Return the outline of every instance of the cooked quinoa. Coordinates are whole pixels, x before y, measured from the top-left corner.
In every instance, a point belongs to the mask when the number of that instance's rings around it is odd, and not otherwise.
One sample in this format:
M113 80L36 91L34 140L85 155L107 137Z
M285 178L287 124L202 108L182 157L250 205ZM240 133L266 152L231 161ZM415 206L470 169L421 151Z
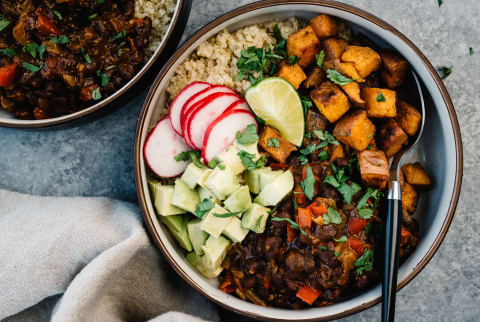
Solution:
M149 46L146 50L146 59L150 58L150 57L159 46L168 28L175 9L177 0L135 0L135 17L142 18L146 16L150 17L152 21L152 30L149 41Z
M172 99L184 86L194 81L205 81L214 84L224 85L242 93L250 86L250 82L246 80L236 81L234 79L238 72L236 65L237 61L241 54L241 51L251 46L269 48L276 44L276 40L273 34L273 28L277 25L283 37L287 39L289 34L296 32L301 26L301 22L297 19L292 17L287 20L282 22L276 21L248 26L237 30L231 33L225 30L201 44L195 50L189 59L185 60L177 69L169 84L167 91Z

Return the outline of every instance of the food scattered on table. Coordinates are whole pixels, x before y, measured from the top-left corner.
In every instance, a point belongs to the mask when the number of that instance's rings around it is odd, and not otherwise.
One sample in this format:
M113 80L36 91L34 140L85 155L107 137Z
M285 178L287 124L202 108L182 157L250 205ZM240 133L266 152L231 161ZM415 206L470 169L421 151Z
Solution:
M178 68L167 90L171 97L170 110L151 131L144 145L144 157L152 173L149 183L153 204L159 217L186 252L186 257L192 266L206 278L218 278L221 290L259 305L294 309L330 305L355 292L378 284L383 223L386 211L384 202L389 176L389 158L402 149L409 139L417 134L422 116L407 98L398 99L396 88L405 81L408 63L394 52L373 47L361 37L352 37L346 25L327 15L319 15L308 23L294 19L246 27L232 33L224 31L204 43ZM418 242L418 225L413 217L420 189L431 187L432 182L423 166L417 163L403 165L401 179L403 206L400 254L402 260L412 253Z

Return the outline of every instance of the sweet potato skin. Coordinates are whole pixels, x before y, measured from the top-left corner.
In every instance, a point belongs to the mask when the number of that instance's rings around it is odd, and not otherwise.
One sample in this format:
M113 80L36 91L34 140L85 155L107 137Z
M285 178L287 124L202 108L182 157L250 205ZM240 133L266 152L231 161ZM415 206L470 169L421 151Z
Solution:
M380 130L377 137L377 143L380 149L384 151L387 158L392 156L399 151L400 151L404 144L406 144L408 140L407 134L405 133L394 119L388 119L383 125Z
M335 60L336 59L340 59L343 53L346 49L348 46L347 42L344 39L340 38L328 38L323 41L323 49L325 53L325 61Z
M397 116L396 107L396 92L392 90L379 88L361 88L361 97L365 102L365 106L367 113L368 117L384 118L388 118ZM385 102L376 100L380 92L385 98Z
M358 110L348 114L338 121L334 129L333 134L338 141L349 146L358 151L364 151L368 146L372 137L375 133L375 125L369 120L365 111L363 110Z
M418 197L418 195L416 191L411 185L406 182L405 182L401 185L402 195L402 208L409 212L410 213L414 212L416 208Z
M310 24L312 27L316 35L319 39L335 36L338 34L338 28L336 23L333 18L325 14L322 14L318 16L311 19Z
M342 158L345 157L344 149L343 148L341 144L336 144L338 145L332 144L331 144L326 147L326 150L330 157L329 156L329 161L332 162L338 159L338 158Z
M289 82L295 89L298 89L303 81L305 80L307 76L305 74L303 70L298 64L290 65L284 61L280 63L279 71L277 72L277 76L283 78Z
M415 163L407 164L403 165L401 169L406 181L411 185L419 187L428 187L431 185L431 181L429 177L420 162Z
M265 126L259 136L258 144L268 153L269 153L272 158L279 162L283 164L291 153L296 150L296 146L286 140L281 136L280 132L273 128L269 126ZM279 147L269 147L268 144L270 138L277 139L279 143Z
M360 168L360 172L363 183L368 186L375 187L381 189L385 188L387 182L389 177L389 166L384 151L379 151L365 150L357 153L357 158L359 162Z
M289 36L287 42L287 56L292 56L293 55L299 57L298 63L302 68L306 68L315 62L316 56L320 51L320 43L312 27L311 26L307 26L290 35Z
M327 120L332 123L336 122L339 118L349 110L350 106L349 101L347 97L341 90L338 86L331 82L325 81L317 88L310 93L310 97L318 109Z
M362 82L364 81L360 76L355 68L354 64L352 63L341 62L341 61L337 59L335 60L325 61L324 64L324 68L325 70L332 69L336 70L343 75L355 80L358 82Z
M361 97L359 84L356 82L351 82L347 84L342 86L341 86L344 91L347 95L350 100L355 107L362 108L365 106L365 102Z
M380 74L381 78L388 88L392 89L397 87L401 85L404 81L409 68L409 65L407 61L390 50L383 50L380 55L383 65Z
M413 136L417 133L419 129L421 124L422 116L416 108L409 104L403 101L398 100L396 105L397 115L395 119L400 126L409 136Z
M369 76L373 72L379 70L381 66L381 62L380 55L372 49L368 47L354 46L349 46L345 52L343 53L341 58L342 62L347 62L354 63L355 68L360 76L360 77L365 78Z
M320 67L316 66L315 66L308 75L303 84L306 89L315 88L321 85L321 84L325 79L325 72Z

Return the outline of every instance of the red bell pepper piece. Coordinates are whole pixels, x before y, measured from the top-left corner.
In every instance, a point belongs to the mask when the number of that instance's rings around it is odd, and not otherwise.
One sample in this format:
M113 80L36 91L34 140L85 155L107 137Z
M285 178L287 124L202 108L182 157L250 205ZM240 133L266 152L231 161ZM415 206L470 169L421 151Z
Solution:
M286 164L276 163L271 163L270 166L271 169L274 170L282 170L288 167Z
M355 234L359 233L359 232L364 230L367 224L367 220L356 217L351 217L348 222L348 233L352 235Z
M11 85L16 75L17 71L17 65L15 64L9 64L0 68L0 87L7 87Z
M301 229L306 230L310 229L312 222L311 212L309 207L305 208L299 208L301 207L297 208L298 212L297 217L298 215L298 224Z
M363 254L364 250L364 245L362 241L358 239L354 238L348 238L347 241L349 248L356 252L359 256Z
M39 12L37 14L36 29L37 29L44 34L49 35L53 35L58 36L61 34L59 30L55 25L48 17L43 14Z
M321 291L314 289L307 285L304 285L304 286L300 288L296 294L296 297L300 298L303 301L310 305L312 305L315 301L322 293Z
M290 242L294 240L296 236L296 232L297 233L295 229L291 227L290 223L287 223L287 241Z
M327 207L325 203L324 204L323 202L318 205L314 206L311 207L312 214L316 217L318 217L328 213Z
M411 237L411 233L406 229L403 226L401 229L401 243L403 244L407 243L410 237Z

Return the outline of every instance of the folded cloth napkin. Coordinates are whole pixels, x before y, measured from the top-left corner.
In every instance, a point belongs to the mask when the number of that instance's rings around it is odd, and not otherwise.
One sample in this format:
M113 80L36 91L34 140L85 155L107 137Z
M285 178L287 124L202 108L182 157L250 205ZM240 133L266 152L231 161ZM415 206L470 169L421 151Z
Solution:
M59 321L132 321L187 321L220 320L216 307L181 280L151 243L142 224L138 209L134 204L103 198L38 197L0 190L0 320L8 317L8 321L44 320Z

